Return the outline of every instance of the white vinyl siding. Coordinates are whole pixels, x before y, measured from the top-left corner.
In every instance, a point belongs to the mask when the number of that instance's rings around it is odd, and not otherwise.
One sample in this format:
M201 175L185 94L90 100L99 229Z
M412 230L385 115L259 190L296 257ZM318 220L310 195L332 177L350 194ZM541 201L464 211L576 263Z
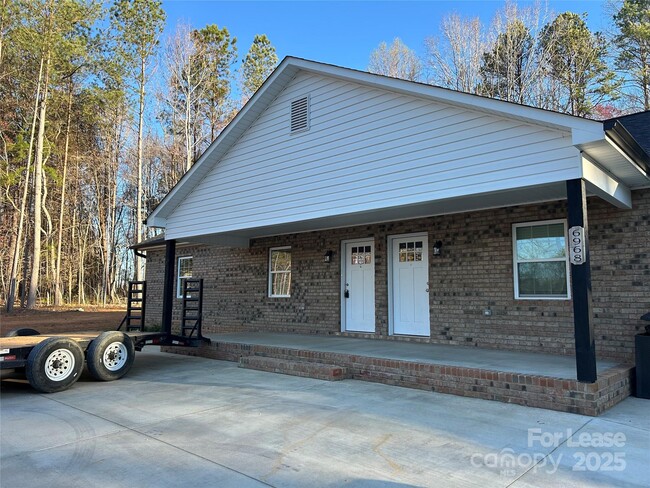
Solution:
M279 247L269 249L269 289L268 291L269 297L290 297L291 291L291 247Z
M186 256L184 257L179 257L177 265L177 298L182 298L182 285L183 279L192 277L193 261L193 256Z
M291 83L262 114L167 220L167 232L170 238L232 231L413 204L461 196L537 185L579 177L580 152L572 145L569 133L378 89L302 72ZM309 95L310 128L298 138L290 135L290 101Z
M567 247L567 225L565 220L552 220L546 221L513 224L513 262L515 298L520 299L568 299L570 295L569 265Z

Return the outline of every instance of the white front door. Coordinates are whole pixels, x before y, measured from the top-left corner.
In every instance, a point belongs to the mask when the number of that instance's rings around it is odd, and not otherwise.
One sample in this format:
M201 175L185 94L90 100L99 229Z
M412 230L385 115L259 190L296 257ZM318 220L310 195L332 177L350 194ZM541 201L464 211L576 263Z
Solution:
M343 316L344 321L343 330L361 332L375 332L375 257L373 240L361 240L343 243L345 260L343 264L344 272L344 280L342 288Z
M391 260L392 270L392 328L393 334L425 336L430 336L428 265L428 240L426 234L392 238L392 256Z

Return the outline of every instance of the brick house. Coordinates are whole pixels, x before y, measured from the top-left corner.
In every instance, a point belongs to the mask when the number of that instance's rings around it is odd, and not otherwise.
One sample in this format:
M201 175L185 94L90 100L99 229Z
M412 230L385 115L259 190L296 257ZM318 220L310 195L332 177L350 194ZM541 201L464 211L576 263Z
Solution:
M189 276L204 278L203 328L214 333L257 331L362 337L575 356L578 382L596 382L596 357L631 364L634 356L634 336L641 328L639 317L650 309L650 168L650 112L600 122L334 66L288 57L148 218L147 225L164 229L164 236L134 247L146 251L149 323L177 321L181 278Z

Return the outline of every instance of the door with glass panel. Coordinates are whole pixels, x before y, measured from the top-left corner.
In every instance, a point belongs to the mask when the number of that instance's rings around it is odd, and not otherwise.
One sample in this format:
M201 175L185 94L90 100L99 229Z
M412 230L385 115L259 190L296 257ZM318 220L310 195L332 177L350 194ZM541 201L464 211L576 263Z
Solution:
M430 336L429 299L428 246L428 239L426 235L413 235L392 238L392 256L391 260L392 272L391 288L392 298L392 333L398 335Z
M342 294L343 317L344 321L343 330L359 332L375 332L375 257L373 240L363 240L343 243L345 260L344 265L344 280Z

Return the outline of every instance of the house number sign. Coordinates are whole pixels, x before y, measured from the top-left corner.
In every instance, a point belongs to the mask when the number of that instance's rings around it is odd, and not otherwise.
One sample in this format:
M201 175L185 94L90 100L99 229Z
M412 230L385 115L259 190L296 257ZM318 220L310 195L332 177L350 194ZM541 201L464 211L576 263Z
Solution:
M569 229L569 247L570 251L569 256L569 260L571 264L578 265L584 264L585 259L584 238L584 228L580 226L574 226Z

